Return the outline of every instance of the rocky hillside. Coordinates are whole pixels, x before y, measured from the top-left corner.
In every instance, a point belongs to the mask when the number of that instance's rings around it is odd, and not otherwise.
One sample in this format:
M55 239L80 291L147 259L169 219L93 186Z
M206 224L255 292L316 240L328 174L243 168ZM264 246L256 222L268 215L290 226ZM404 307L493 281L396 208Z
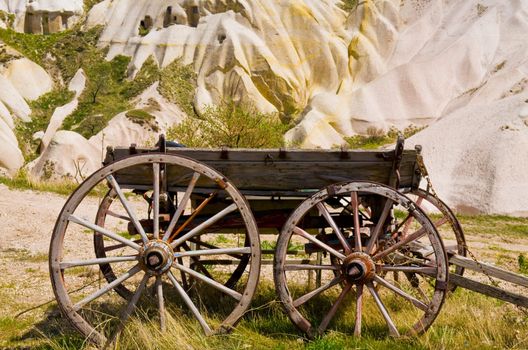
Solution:
M307 148L346 145L349 136L381 133L392 127L428 126L409 140L408 144L423 144L426 161L441 196L460 211L528 215L528 80L528 2L521 0L287 0L106 0L102 1L20 0L0 0L0 47L0 169L13 176L24 165L35 177L83 176L97 168L106 145L150 144L157 134L189 117L193 118L225 100L237 100L271 116L276 115L290 128L284 140Z

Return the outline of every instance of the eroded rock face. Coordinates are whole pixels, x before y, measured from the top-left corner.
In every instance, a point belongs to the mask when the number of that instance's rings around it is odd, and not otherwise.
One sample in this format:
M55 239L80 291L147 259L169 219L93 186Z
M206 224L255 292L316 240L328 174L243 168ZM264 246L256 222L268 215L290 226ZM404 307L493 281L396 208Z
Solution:
M9 62L5 68L3 75L7 78L22 97L27 100L35 100L45 93L50 92L53 88L53 81L49 75L41 66L26 58L21 58L10 62Z
M49 145L41 156L27 165L31 175L38 179L53 180L60 180L64 178L81 181L96 170L101 167L101 151L92 145L82 136L74 132L61 130L55 133Z
M15 14L14 30L21 32L36 34L47 34L54 33L71 28L80 18L84 10L83 0L0 0L0 10L10 13Z

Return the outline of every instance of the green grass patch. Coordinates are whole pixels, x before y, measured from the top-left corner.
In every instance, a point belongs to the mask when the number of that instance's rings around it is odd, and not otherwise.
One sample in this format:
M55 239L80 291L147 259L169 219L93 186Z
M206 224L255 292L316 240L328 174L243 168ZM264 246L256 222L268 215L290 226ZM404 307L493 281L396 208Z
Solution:
M159 132L159 127L154 116L148 112L142 109L135 109L126 112L126 117L133 122L144 127L150 128L153 132Z
M512 238L528 238L528 218L511 217L500 215L457 215L457 217L461 223L466 234L471 235L475 235L479 234L484 235L494 235Z
M34 191L55 193L61 195L69 196L79 185L79 183L74 181L70 178L65 178L59 181L43 181L32 179L23 168L12 178L4 177L0 176L0 184L2 184L13 190L29 190ZM87 195L92 196L100 197L104 196L108 189L105 185L101 184L94 189Z

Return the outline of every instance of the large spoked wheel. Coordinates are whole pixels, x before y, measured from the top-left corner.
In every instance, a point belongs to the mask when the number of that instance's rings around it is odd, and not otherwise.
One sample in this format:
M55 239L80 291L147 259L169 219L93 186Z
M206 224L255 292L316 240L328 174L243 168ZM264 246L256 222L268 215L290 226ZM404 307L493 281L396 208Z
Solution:
M467 246L464 233L462 226L451 209L440 199L429 192L422 189L416 189L404 193L418 205L430 218L440 235L448 253L454 253L464 257L467 256ZM455 273L462 276L464 272L464 268L453 264L450 268L450 273ZM404 225L404 233L407 233L412 225L412 218ZM454 291L457 286L450 284L449 291Z
M292 214L283 228L278 241L274 264L274 276L277 292L290 318L297 327L312 337L318 336L330 327L359 336L364 332L379 334L385 328L391 336L420 333L428 328L439 313L446 295L448 274L447 256L439 235L431 221L409 198L384 185L368 182L353 182L331 186L304 201ZM322 252L324 258L320 264L307 263L291 264L286 262L292 258L288 255L288 246L302 247L306 254L316 251ZM310 270L321 271L322 286L315 288L307 287L302 280L302 274ZM313 228L320 213L325 221L323 230ZM413 218L409 233L403 234L403 226L408 220L408 216ZM342 202L349 205L335 205Z
M141 310L136 316L159 321L162 331L166 331L169 315L178 318L188 314L196 319L206 334L231 330L248 307L257 286L260 266L260 247L257 227L247 201L233 185L218 172L201 163L185 157L163 154L148 154L132 156L104 167L88 178L68 199L56 223L50 245L50 273L55 296L63 313L79 331L92 341L100 345L109 345L125 330L134 311ZM216 268L196 262L198 258L217 259L233 259L233 257L248 262L237 283L225 286L234 272L228 268ZM196 209L189 206L190 199L197 190L202 196L204 188L208 194ZM237 223L226 230L223 224L228 222ZM99 206L96 195L102 193Z

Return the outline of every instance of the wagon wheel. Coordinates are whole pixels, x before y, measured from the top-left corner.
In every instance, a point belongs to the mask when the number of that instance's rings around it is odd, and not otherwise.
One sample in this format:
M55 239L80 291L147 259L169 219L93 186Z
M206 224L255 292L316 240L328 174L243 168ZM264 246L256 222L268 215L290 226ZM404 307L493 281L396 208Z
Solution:
M126 209L122 207L120 201L116 200L117 194L115 190L111 188L104 197L99 206L95 221L96 225L105 228L107 217L120 219L126 222L131 222L127 216ZM229 288L234 288L243 275L251 258L246 254L231 254L232 262L236 266L229 277L226 281L217 281ZM110 241L104 239L103 235L97 232L93 233L94 247L96 258L107 258L107 253L117 249L126 250L121 244L116 244ZM101 273L110 284L113 281L117 278L110 264L99 264ZM211 278L215 279L208 271L204 271L204 265L198 261L200 256L194 256L190 261L190 268L194 270L200 269ZM130 299L134 293L124 285L120 284L113 289L125 299ZM186 277L182 272L182 287L186 290L191 288L188 282L194 280ZM200 242L200 245L208 249L220 249L220 247L214 245L206 242ZM244 246L249 247L250 244L248 235L244 234ZM183 244L180 248L181 251L189 251L191 250L188 244ZM193 243L203 235L198 235L190 240ZM182 258L177 258L179 264L185 264ZM215 265L214 260L210 260L208 265ZM152 208L152 203L149 204L149 212ZM139 236L137 233L135 238L139 241ZM139 197L143 197L140 192ZM141 202L141 198L137 199Z
M440 216L431 219L435 227L439 232L442 238L448 252L453 252L461 256L467 256L467 246L463 229L460 223L450 208L441 200L429 192L422 189L416 189L409 192L403 192L412 200L428 215L431 210L439 214ZM464 268L456 265L450 265L450 273L455 273L462 276L464 272ZM450 291L454 291L457 285L449 284ZM409 221L403 231L408 231L411 225ZM446 241L456 242L456 247L452 244L446 244Z
M55 225L50 246L50 273L54 292L60 308L69 321L86 337L100 345L108 345L118 337L137 307L142 309L142 315L158 319L163 331L167 329L167 313L189 311L197 320L206 334L229 330L235 325L249 305L257 284L260 266L260 245L256 224L246 200L234 186L219 173L205 165L185 157L163 154L148 154L130 157L104 167L88 178L68 199ZM248 256L249 264L236 287L230 288L219 282L231 277L230 271L195 270L188 268L193 257L204 256L219 259L230 255ZM244 228L237 235L245 235L240 246L230 241L215 249L184 249L189 241L199 235L203 237L221 226L226 218L236 218ZM222 198L222 207L205 217L196 209L189 215L185 215L188 199L197 187L211 188L210 200L201 203L201 208L206 208L214 197ZM159 212L167 180L185 184L183 197L177 205L176 213L168 218ZM139 184L131 186L152 194L152 230L144 222L149 222L147 211L140 211L145 201L136 201L124 184L137 180ZM94 199L90 196L106 186L111 188L101 203L98 213L105 211L104 227L98 225L103 221L83 217L93 210ZM97 256L89 239L94 231L101 236L105 250L105 257ZM184 277L197 281L189 291L183 288ZM98 269L104 270L108 265L112 274L96 279ZM110 209L110 202L119 202L125 214ZM127 299L115 296L114 290ZM214 312L215 318L207 315Z
M429 219L409 198L384 185L368 182L353 182L331 186L306 200L294 211L283 228L279 237L274 264L274 279L277 292L290 318L297 327L312 337L318 336L330 326L360 336L363 330L378 333L384 326L391 336L420 333L426 330L438 315L446 295L448 272L446 253L438 233ZM320 265L309 264L288 264L287 246L292 244L303 245L306 253L318 250L323 252L325 257ZM338 198L349 198L353 209L349 219L352 224L345 228L342 219L343 213L336 213L328 203ZM304 225L316 209L325 213L327 235L333 238L312 234L318 231ZM323 286L313 289L305 287L299 275L308 270L322 270ZM407 236L402 236L402 227L408 215L414 218L413 229ZM410 277L397 280L389 278L395 270ZM346 238L345 230L354 233Z

